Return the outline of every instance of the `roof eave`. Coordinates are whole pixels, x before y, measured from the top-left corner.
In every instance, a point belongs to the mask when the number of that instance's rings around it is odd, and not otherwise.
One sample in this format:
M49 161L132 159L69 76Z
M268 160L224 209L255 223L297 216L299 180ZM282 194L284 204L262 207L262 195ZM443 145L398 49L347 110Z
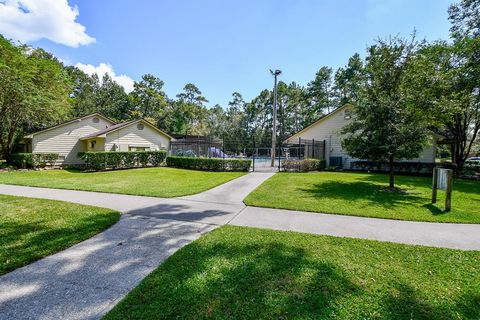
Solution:
M87 136L82 138L79 139L81 140L88 140L96 138L106 138L106 134L102 134L102 135L91 136Z
M325 115L320 118L299 131L293 134L284 140L283 143L286 143L287 141L300 134L309 128L321 122L345 108L348 107L355 107L355 106L349 103L347 103Z

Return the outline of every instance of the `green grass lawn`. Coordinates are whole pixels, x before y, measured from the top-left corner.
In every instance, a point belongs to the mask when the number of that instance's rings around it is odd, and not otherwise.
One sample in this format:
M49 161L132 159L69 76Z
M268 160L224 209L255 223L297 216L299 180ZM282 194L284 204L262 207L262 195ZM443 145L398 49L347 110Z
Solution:
M480 223L480 182L454 179L452 198L452 211L444 213L445 194L443 190L438 190L438 200L435 205L431 204L431 178L406 176L396 176L396 185L406 191L402 193L391 192L385 189L388 184L388 175L378 174L327 172L316 173L279 173L265 182L245 199L245 203L254 206L290 209L295 210L384 218L419 221L469 223Z
M296 233L227 226L212 232L178 251L149 276L107 315L107 319L355 319L480 319L480 252L443 249Z
M46 256L62 250L91 237L118 221L119 213L111 210L57 201L0 195L0 275L32 262Z
M159 168L149 168L87 173L75 170L16 171L0 173L0 183L31 186L68 189L138 195L164 197L174 197L188 195L202 192L245 174L240 172L207 172L161 167Z

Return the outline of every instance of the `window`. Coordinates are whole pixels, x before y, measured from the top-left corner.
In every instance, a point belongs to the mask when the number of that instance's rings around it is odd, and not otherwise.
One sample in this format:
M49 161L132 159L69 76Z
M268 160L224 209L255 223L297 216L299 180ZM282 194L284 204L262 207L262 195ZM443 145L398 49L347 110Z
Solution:
M137 129L139 130L143 130L144 129L144 125L142 123L138 123L140 124L137 124Z
M90 148L93 149L94 149L96 144L96 140L92 140L91 142L90 140Z
M129 151L149 151L150 149L149 147L145 147L133 146L129 146Z
M92 121L94 122L92 123L99 123L100 119L98 117L94 117Z

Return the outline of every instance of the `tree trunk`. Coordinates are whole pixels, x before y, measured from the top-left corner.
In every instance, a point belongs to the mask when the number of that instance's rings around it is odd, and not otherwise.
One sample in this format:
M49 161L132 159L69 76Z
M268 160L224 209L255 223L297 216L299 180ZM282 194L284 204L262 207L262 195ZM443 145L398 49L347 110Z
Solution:
M394 159L392 155L389 158L389 176L390 174L389 183L389 187L392 192L394 189Z

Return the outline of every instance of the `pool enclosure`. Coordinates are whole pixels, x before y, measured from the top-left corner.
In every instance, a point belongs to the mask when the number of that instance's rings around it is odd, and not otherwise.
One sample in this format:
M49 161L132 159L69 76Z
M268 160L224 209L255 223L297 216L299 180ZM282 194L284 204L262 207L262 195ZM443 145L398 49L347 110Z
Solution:
M325 159L325 141L319 141L312 139L303 139L299 138L295 143L278 143L276 147L274 164L272 167L271 154L271 146L268 142L256 143L254 139L248 140L229 140L200 136L188 136L184 137L178 137L171 141L169 153L173 155L181 156L200 157L229 158L252 159L252 171L276 171L282 169L282 160L289 159Z

